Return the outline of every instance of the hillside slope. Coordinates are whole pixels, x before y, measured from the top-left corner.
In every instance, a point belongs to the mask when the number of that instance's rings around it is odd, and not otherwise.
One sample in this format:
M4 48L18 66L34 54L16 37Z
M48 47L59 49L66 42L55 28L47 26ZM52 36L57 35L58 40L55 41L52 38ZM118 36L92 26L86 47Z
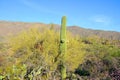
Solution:
M98 36L102 38L114 40L120 40L120 32L110 31L97 30L87 29L76 26L70 26L68 29L69 31L76 35L79 35L83 37L96 36Z
M12 22L4 21L0 21L0 37L6 36L11 34L15 34L23 30L28 29L34 27L46 27L50 28L51 24L36 23L32 23L22 22ZM95 30L82 28L78 26L70 26L66 29L69 29L67 30L71 32L75 35L80 35L82 37L97 36L101 37L102 38L114 40L120 40L120 32L110 31ZM60 25L58 25L54 24L54 28L55 30L59 30L60 29Z

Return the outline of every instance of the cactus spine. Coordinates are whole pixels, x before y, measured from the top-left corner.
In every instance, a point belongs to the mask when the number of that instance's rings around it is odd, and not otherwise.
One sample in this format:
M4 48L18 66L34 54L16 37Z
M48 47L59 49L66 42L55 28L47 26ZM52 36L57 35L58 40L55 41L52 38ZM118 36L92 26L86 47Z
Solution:
M66 72L65 61L66 47L66 18L67 17L63 16L61 21L61 25L60 38L60 55L61 55L60 59L61 57L60 62L60 66L61 64L60 68L61 76L62 80L65 80L66 78Z

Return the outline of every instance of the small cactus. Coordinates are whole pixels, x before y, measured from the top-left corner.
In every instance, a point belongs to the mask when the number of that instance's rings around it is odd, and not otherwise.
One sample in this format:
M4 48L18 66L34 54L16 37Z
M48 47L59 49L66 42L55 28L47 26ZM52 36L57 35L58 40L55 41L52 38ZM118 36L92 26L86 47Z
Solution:
M0 80L4 80L2 79L6 77L4 76L0 75Z

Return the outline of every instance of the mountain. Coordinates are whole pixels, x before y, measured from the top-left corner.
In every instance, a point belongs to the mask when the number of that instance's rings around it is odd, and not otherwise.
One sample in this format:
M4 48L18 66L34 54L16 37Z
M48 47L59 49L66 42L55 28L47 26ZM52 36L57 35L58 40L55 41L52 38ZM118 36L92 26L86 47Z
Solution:
M50 24L37 23L33 23L21 22L16 22L4 21L0 21L0 39L5 36L12 34L16 34L23 30L25 30L29 29L33 27L37 27L42 29L44 27L50 28L52 25ZM101 37L102 38L114 40L120 40L120 32L110 31L96 30L82 28L78 26L68 26L67 29L69 31L74 35L78 35L82 37L97 36ZM54 24L53 25L55 30L58 30L56 31L60 30L60 25Z
M82 37L87 37L92 36L90 37L94 36L98 36L102 38L114 40L120 40L120 32L110 31L97 30L87 29L76 26L71 26L67 29L75 35L80 35Z

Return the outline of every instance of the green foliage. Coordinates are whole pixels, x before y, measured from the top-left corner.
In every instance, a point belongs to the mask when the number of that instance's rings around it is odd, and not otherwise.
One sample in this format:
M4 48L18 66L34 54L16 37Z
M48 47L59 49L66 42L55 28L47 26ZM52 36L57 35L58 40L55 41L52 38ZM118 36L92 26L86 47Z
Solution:
M103 79L101 80L106 79L104 80L109 79L111 79L110 74L111 76L111 69L119 69L120 66L118 65L120 65L119 60L120 58L118 54L119 54L119 50L120 50L119 48L109 43L111 42L109 41L108 40L109 44L103 44L104 39L101 39L97 37L96 38L94 37L92 38L88 38L84 39L84 42L86 45L86 58L84 58L84 63L83 63L80 65L79 66L76 70L75 73L80 75L83 80L87 78L88 80L88 78L91 79L101 79L99 80ZM91 43L89 45L88 43L86 44L86 41L89 42ZM88 73L90 74L85 76L85 74L86 74Z
M56 72L58 63L55 62L55 58L56 58L59 52L59 42L60 37L58 32L56 32L53 30L45 29L45 31L40 32L38 28L32 28L32 29L25 31L24 31L20 33L16 36L10 37L9 46L9 53L11 57L12 64L14 63L16 65L20 65L24 63L26 64L27 68L28 71L30 68L31 67L36 70L35 68L38 67L43 67L43 69L48 70L47 75L52 76L51 73L52 73ZM69 41L68 44L67 52L65 56L65 60L66 66L68 69L68 71L74 71L75 68L77 68L77 66L83 62L85 53L84 49L83 49L85 46L85 44L81 42L83 41L78 41L78 38L72 37L71 34L68 33L67 36ZM10 73L11 71L11 69L8 69L6 72ZM59 73L57 73L56 76L59 76ZM11 66L12 68L12 65ZM37 75L37 72L36 73Z
M59 35L63 33L59 33L53 30L55 29L51 29L43 27L41 29L37 28L32 28L28 30L25 30L20 33L9 38L7 43L0 43L0 77L6 77L6 76L11 79L9 80L13 80L16 78L17 80L21 80L25 78L25 80L30 79L52 80L57 79L55 80L60 80L60 73L58 65L60 65L59 61L61 58L63 62L61 64L64 62L65 64L62 65L63 73L67 72L67 74L63 77L66 77L70 79L71 80L77 79L84 80L92 79L99 80L108 79L112 78L110 74L113 74L113 70L119 70L120 66L120 54L119 41L115 41L102 39L96 36L93 36L85 38L80 38L79 36L75 36L70 33L63 30L68 35ZM59 52L65 53L64 54L64 56L58 57L60 55ZM61 39L63 43L65 39L65 44L60 45ZM60 49L59 45L60 46L62 47Z
M85 48L88 46L84 44L81 39L77 38L77 35L76 37L72 37L71 35L66 36L69 38L67 38L69 41L67 45L67 52L65 56L65 59L68 70L73 71L80 65L78 64L82 64L84 62L85 54L86 56Z

